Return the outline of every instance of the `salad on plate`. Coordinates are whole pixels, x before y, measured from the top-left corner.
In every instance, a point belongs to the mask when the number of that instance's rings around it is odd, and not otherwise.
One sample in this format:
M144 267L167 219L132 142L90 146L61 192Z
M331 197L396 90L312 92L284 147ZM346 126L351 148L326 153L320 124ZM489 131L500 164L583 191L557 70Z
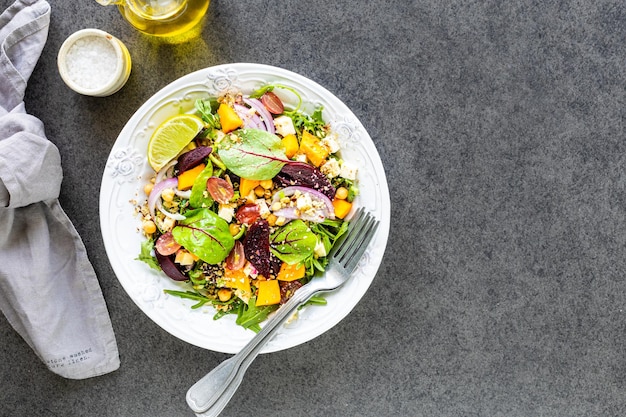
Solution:
M144 188L147 199L136 208L142 222L141 231L145 236L138 259L185 286L182 290L164 289L170 295L193 300L192 309L211 304L215 309L215 319L234 313L238 325L256 332L270 313L286 302L295 291L325 270L328 263L327 255L337 240L347 229L347 219L358 192L356 177L357 168L341 158L338 137L324 121L321 106L309 115L301 110L301 97L294 88L272 83L248 95L230 92L220 96L196 100L194 112L173 115L158 126L150 138L146 156L155 173ZM281 96L295 95L298 105L288 110ZM324 298L314 297L308 303L325 304Z

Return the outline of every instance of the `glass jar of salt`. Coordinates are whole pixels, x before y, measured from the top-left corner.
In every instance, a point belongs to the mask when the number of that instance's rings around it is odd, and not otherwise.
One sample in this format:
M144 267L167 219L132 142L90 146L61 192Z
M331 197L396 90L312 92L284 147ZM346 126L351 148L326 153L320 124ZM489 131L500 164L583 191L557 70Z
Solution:
M84 95L100 97L108 96L116 92L123 87L130 75L131 69L131 58L127 48L120 40L101 30L95 29L83 29L71 35L61 46L58 56L58 68L63 81L73 90Z

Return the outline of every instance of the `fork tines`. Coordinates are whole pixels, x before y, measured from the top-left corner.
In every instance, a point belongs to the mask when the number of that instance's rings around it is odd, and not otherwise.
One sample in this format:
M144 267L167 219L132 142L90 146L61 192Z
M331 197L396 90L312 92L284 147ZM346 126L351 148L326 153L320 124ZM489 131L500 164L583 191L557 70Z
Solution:
M363 207L360 207L350 221L348 230L343 241L336 246L336 251L333 255L334 259L344 267L349 272L355 269L364 252L367 248L377 229L379 222L370 213L365 211Z

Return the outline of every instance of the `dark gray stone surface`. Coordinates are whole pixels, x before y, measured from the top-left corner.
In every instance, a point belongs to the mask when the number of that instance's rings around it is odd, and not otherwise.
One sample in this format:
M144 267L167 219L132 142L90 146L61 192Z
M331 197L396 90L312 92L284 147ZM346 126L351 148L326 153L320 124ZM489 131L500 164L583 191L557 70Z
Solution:
M369 292L346 319L323 335L299 347L257 358L223 416L617 416L626 414L625 303L626 178L625 169L626 4L618 1L404 1L365 2L331 1L212 1L200 38L178 45L157 43L130 28L113 7L103 8L94 1L52 1L53 13L47 46L30 82L26 98L27 110L44 121L49 139L60 148L65 176L60 202L82 236L101 283L118 341L122 365L115 373L83 381L65 380L50 373L2 317L0 321L0 416L191 416L183 395L191 384L228 356L193 347L164 332L135 306L118 282L105 255L98 218L99 184L109 150L129 117L146 99L174 79L200 68L230 62L257 62L293 70L327 87L353 110L372 136L386 168L392 201L391 231L385 257ZM134 69L126 88L108 98L84 98L65 88L56 69L56 54L65 37L84 27L101 28L124 40L133 57ZM3 10L12 0L0 0Z

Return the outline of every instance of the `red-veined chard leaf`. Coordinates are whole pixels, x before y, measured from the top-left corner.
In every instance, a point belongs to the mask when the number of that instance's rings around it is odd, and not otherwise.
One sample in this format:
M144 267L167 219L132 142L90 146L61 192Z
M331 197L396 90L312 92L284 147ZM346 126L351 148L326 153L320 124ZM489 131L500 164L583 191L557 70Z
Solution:
M223 138L220 143L218 153L222 161L228 169L238 176L249 179L258 180L265 180L273 178L282 168L289 161L286 157L284 147L279 137L262 130L254 129L241 129Z
M186 219L179 221L177 225L172 231L175 240L189 251L197 256L204 261L210 264L217 264L223 261L227 257L234 245L234 240L229 231L229 227L227 222L209 209L198 209L186 212Z
M280 228L271 235L270 243L272 253L281 260L289 264L293 264L300 263L312 255L317 243L317 237L309 228L303 220L293 220Z

